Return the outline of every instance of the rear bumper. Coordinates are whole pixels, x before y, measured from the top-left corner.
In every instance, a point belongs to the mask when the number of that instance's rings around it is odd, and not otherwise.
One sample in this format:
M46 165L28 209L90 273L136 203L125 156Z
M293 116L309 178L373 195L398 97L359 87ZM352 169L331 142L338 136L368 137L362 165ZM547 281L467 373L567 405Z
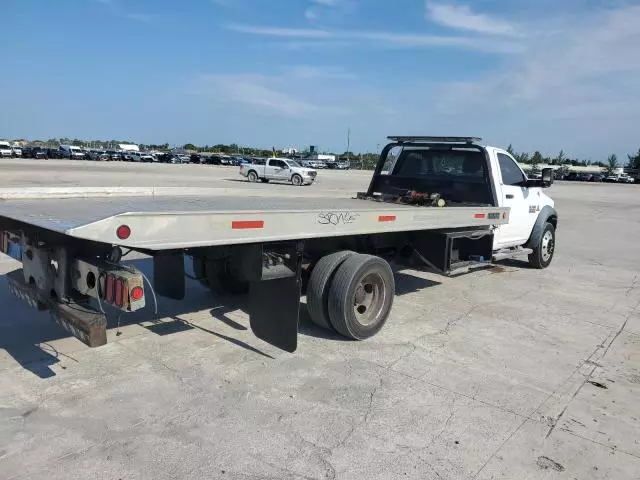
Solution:
M25 283L23 270L16 270L6 275L10 292L17 297L25 301L31 306L40 310L49 310L52 320L75 337L90 347L98 347L107 343L106 330L107 321L105 315L87 306L72 303L64 304L56 302L39 293L35 287Z

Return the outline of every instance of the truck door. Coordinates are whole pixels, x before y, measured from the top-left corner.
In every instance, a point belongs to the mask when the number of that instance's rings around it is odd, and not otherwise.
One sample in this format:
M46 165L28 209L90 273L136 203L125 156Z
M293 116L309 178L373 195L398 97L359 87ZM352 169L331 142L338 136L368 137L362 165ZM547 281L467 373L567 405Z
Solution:
M500 206L510 208L509 224L500 225L495 236L494 248L502 248L522 245L528 240L539 210L539 202L536 202L537 196L535 191L540 189L526 187L527 177L512 157L506 153L496 152L499 169L499 184L496 189Z
M281 180L285 181L289 179L289 172L287 164L283 161L278 159L270 159L267 163L265 174L266 178L274 180Z

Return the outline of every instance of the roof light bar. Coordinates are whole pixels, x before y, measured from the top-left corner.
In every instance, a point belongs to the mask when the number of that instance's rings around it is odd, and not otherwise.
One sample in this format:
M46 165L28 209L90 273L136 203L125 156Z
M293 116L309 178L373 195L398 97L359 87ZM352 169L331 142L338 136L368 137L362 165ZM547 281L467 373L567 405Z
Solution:
M388 136L387 139L400 143L450 143L473 144L482 141L482 138L478 137L466 137L444 136Z

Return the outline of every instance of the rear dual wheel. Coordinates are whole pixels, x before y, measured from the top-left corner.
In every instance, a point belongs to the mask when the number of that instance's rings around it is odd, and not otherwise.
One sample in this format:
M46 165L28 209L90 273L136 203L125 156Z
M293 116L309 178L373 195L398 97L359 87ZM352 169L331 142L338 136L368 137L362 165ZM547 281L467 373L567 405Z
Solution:
M307 292L307 303L312 321L321 327L333 329L347 338L362 340L373 336L384 326L391 310L395 289L393 273L388 263L379 257L355 254L354 252L344 251L326 256L319 261L311 275Z

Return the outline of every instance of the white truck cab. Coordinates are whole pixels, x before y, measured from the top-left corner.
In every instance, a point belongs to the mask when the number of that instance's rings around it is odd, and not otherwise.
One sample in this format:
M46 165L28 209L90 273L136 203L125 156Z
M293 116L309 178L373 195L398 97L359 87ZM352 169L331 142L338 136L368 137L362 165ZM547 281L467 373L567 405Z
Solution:
M493 240L494 259L507 258L519 250L528 253L530 263L537 268L546 268L552 260L555 247L555 232L558 216L552 199L544 193L543 189L553 184L553 169L543 169L541 179L530 179L506 150L480 144L477 137L404 137L388 137L395 142L385 146L367 194L380 193L393 196L398 191L402 202L413 195L423 196L435 196L448 206L463 205L487 205L510 208L509 223L495 226Z
M541 186L527 186L528 180L526 175L514 159L507 151L493 147L484 147L491 163L491 170L493 178L493 184L496 190L498 206L510 208L510 219L508 224L497 226L494 241L494 249L514 247L522 245L528 241L539 214L545 207L554 208L554 201L545 194Z

